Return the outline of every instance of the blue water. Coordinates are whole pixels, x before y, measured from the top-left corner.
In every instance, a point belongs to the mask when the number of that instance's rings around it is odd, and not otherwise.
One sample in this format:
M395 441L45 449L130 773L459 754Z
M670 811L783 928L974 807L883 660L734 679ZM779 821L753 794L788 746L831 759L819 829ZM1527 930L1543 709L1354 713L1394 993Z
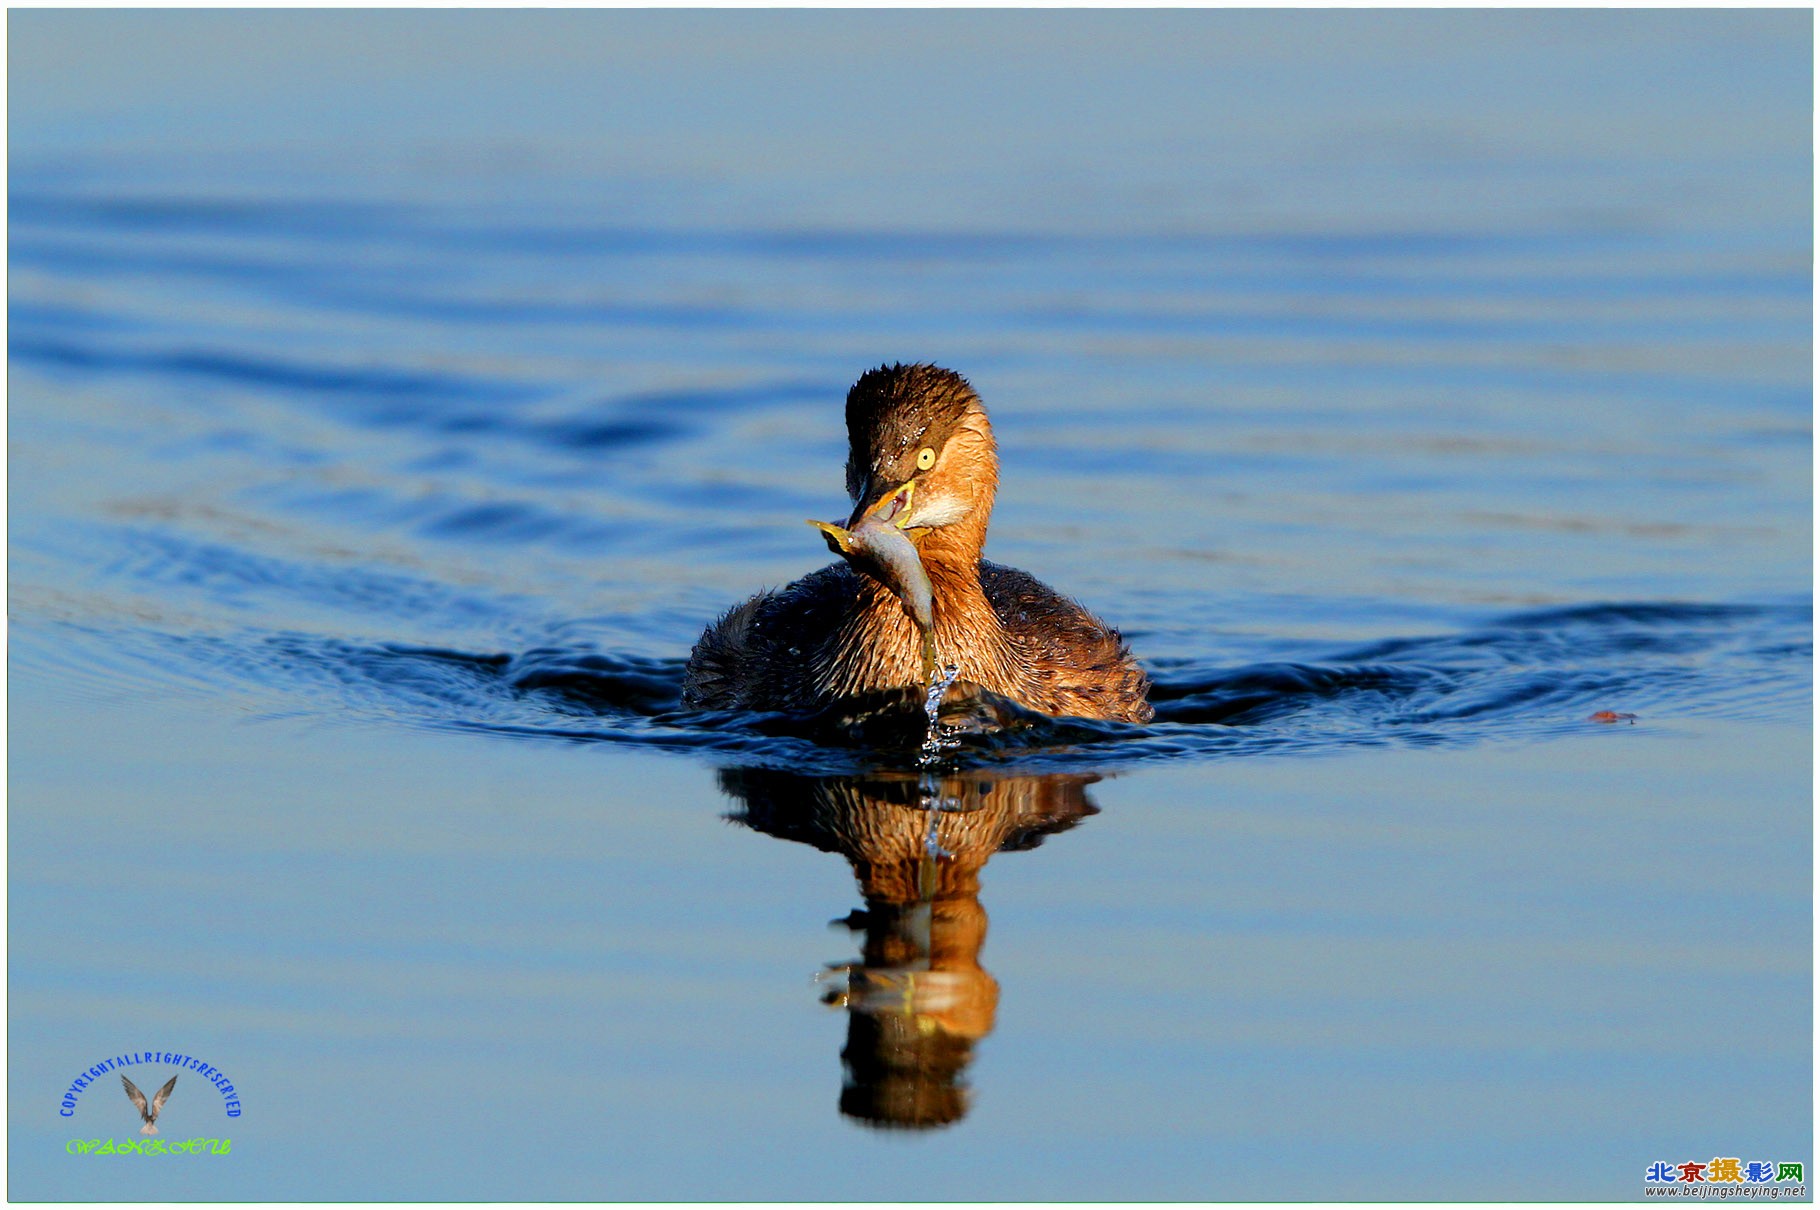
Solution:
M1811 20L1807 14L121 13L15 12L9 263L11 1196L27 1198L1630 1198L1652 1161L1811 1160ZM1123 630L1156 683L1149 726L1035 719L963 741L936 774L807 719L680 710L688 648L725 607L826 560L804 518L843 514L841 397L862 369L896 359L932 359L969 375L994 419L1004 470L988 554L1071 593ZM70 1137L139 1137L111 1073L63 1119L56 1103L84 1067L142 1046L200 1055L233 1076L248 1112L228 1121L192 1072L167 1109L167 1136L233 1133L228 1157L69 1156Z

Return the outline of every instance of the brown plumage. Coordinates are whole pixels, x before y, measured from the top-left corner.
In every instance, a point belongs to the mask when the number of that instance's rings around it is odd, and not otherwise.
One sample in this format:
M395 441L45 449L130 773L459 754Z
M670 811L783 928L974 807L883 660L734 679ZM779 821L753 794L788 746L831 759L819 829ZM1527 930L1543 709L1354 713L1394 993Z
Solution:
M930 365L895 365L866 372L848 393L846 411L850 448L845 480L854 508L848 527L884 520L898 527L913 540L933 603L933 644L938 663L958 666L960 679L1047 714L1141 722L1149 720L1148 681L1115 630L1025 573L980 558L997 486L997 448L983 406L964 377ZM906 608L913 594L901 571L854 553L779 590L761 594L730 611L707 629L692 654L685 678L684 705L699 708L815 710L870 693L925 685L924 636Z

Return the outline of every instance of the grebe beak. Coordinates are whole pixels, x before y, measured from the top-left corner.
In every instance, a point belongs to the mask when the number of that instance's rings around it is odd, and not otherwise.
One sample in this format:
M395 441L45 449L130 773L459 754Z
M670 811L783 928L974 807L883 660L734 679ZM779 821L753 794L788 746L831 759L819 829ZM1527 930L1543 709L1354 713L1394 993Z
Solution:
M892 525L904 531L914 542L926 535L929 528L910 525L916 481L913 479L889 488L867 503L867 496L871 494L869 483L845 525L848 530L856 529L868 519L875 519L881 523Z

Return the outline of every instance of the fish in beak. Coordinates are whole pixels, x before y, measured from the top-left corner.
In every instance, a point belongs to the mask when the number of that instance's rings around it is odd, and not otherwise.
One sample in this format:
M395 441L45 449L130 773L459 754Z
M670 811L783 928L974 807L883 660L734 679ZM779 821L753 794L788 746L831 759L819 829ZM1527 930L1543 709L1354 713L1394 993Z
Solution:
M931 634L933 626L933 589L914 542L928 530L907 526L915 483L907 482L882 495L868 505L863 497L844 527L831 523L812 520L808 522L822 532L831 550L891 589L927 639Z

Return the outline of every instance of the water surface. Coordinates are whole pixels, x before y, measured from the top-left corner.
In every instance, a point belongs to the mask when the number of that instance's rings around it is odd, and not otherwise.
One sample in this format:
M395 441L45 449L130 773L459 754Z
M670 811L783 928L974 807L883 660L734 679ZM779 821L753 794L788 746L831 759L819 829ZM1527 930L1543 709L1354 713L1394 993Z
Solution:
M1811 398L1807 20L1797 13L1459 16L1107 14L731 15L704 41L697 14L347 16L396 57L362 83L326 88L331 15L124 15L145 65L292 36L300 57L251 102L233 57L179 73L158 105L73 14L18 13L9 261L11 1163L15 1198L1633 1198L1653 1160L1811 1159ZM1037 574L1121 627L1156 681L1149 726L1057 720L966 743L933 778L790 718L680 711L680 669L703 624L827 558L802 518L843 515L841 397L861 370L927 358L966 372L990 408L1005 465L988 555ZM233 1154L185 1165L68 1156L56 1101L84 1066L137 1047L185 1049L232 1075L248 1111L228 1124L187 1075L163 1123L174 1138L232 1128ZM944 126L855 55L886 23L916 48L957 32L954 87L1004 101L992 122ZM714 118L569 105L615 57L655 56L699 93L791 78ZM954 152L907 176L848 127L887 115ZM497 109L448 106L447 62L498 49ZM1130 107L1088 121L1091 52L1116 30ZM80 1100L81 1137L131 1134L125 1098L99 1085ZM287 145L261 119L316 85ZM1009 44L1008 79L982 86L967 64Z

